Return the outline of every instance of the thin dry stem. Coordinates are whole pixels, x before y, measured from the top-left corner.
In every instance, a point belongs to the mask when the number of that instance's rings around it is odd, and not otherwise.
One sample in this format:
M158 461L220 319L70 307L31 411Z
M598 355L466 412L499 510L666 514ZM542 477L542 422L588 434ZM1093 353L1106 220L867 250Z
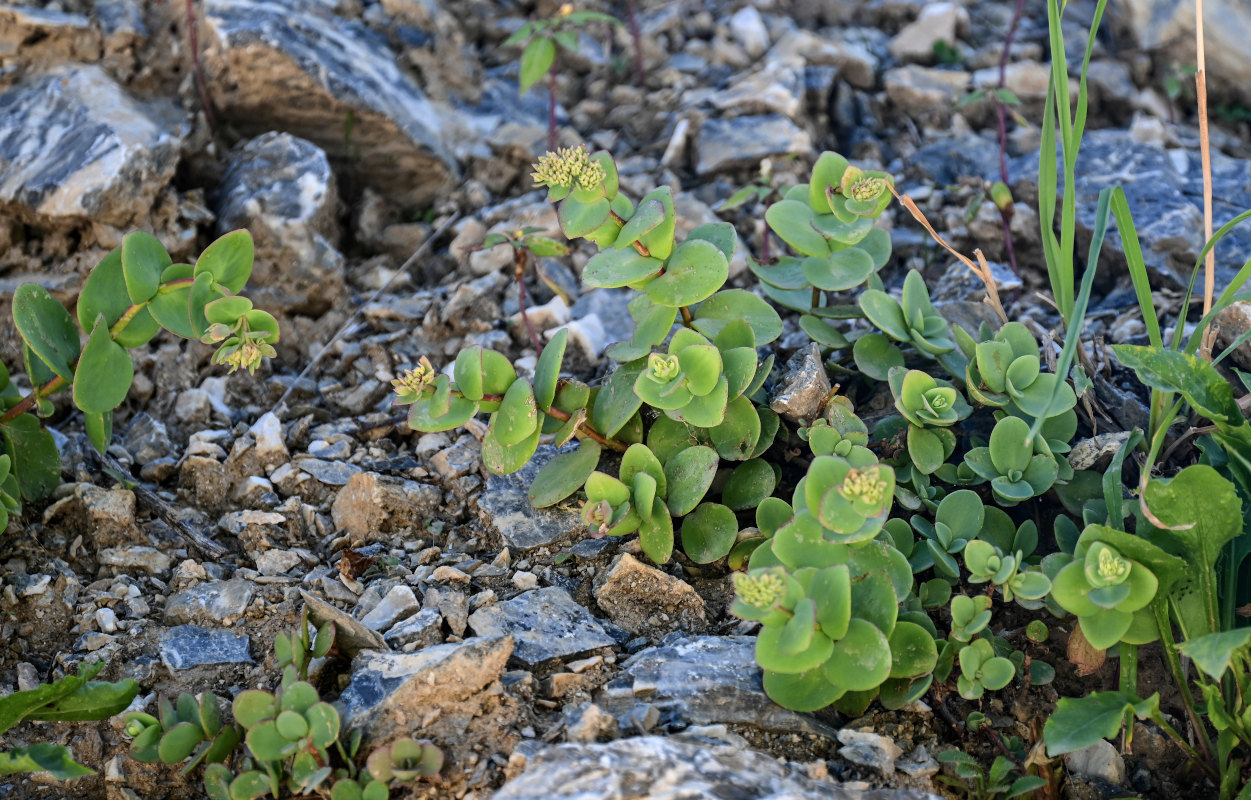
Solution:
M1008 322L1008 318L999 298L997 286L986 258L980 249L974 251L977 263L955 249L938 234L924 214L916 205L910 196L898 193L891 184L887 183L889 189L895 197L927 231L933 239L973 272L985 285L988 296L983 300L996 314L1004 325Z
M1212 186L1210 147L1208 124L1205 58L1203 7L1203 0L1196 0L1196 39L1197 55L1196 86L1203 186L1204 223L1205 241L1210 241L1213 235ZM1212 306L1215 284L1215 253L1212 247L1206 255L1203 314L1208 314ZM1210 324L1203 334L1201 357L1210 360L1216 331Z

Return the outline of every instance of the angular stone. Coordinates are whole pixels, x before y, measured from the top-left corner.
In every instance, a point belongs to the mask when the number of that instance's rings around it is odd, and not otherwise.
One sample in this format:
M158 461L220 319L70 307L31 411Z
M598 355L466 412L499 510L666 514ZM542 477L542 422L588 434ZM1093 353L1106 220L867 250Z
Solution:
M81 503L84 524L97 547L105 547L120 544L142 538L135 520L136 498L132 491L124 489L105 489L89 484L77 484L74 495Z
M1251 328L1251 302L1239 301L1229 305L1216 316L1214 326L1217 332L1217 343L1223 349L1234 343ZM1243 341L1231 354L1231 359L1244 369L1251 369L1251 341Z
M421 605L411 588L404 584L400 584L393 587L380 602L376 605L360 620L365 627L375 631L385 631L389 629L399 621L415 613L420 609Z
M510 636L471 639L461 643L437 645L412 654L362 652L353 659L351 681L338 698L345 708L344 719L345 726L362 730L366 738L384 738L394 727L409 731L432 711L453 707L481 692L502 675L513 646Z
M395 624L384 635L385 642L396 650L410 650L423 648L442 641L441 627L442 623L442 616L437 609L427 608Z
M843 746L838 751L841 757L854 763L873 768L885 776L889 776L894 772L896 760L902 755L902 751L890 738L868 731L859 731L845 728L838 731L838 739Z
M336 627L335 643L337 648L347 656L354 656L362 650L385 650L389 649L381 634L366 627L352 616L323 600L301 590L300 595L306 604L310 621L319 626L331 621Z
M614 640L588 610L577 604L564 589L552 586L523 593L508 601L485 606L469 616L468 625L478 637L511 634L515 640L514 658L529 667L555 659L575 656L596 648L614 645Z
M969 75L963 72L916 66L904 66L885 71L883 81L888 97L906 114L928 122L934 122L951 117L955 103L965 92L969 83Z
M352 476L361 472L361 468L355 465L337 461L330 461L314 458L300 458L292 463L301 470L313 476L317 481L328 486L344 486L348 483Z
M240 577L230 580L204 583L170 596L166 602L164 621L168 624L208 623L222 625L224 620L240 618L252 601L256 588L255 584Z
M140 412L133 418L127 431L124 444L136 463L142 466L161 458L169 456L174 452L165 424L144 412Z
M442 492L438 487L413 481L388 478L373 472L357 472L351 476L335 498L331 511L334 524L361 541L390 541L393 537L386 535L405 530L416 530L442 507Z
M158 575L168 574L173 561L169 555L151 547L143 546L121 548L105 548L99 551L97 557L101 565L113 567L119 571L139 570Z
M259 572L264 575L271 576L284 575L300 564L302 560L298 554L289 550L271 549L254 556L254 561Z
M585 529L580 513L568 502L541 509L534 508L529 499L529 489L540 468L558 453L552 445L541 445L535 455L521 470L507 476L489 475L485 489L477 501L479 516L484 525L498 532L505 545L515 552L556 544L565 541L573 534Z
M443 124L438 110L398 67L385 39L359 22L330 14L330 5L309 0L208 0L205 4L205 65L213 86L212 95L223 116L248 134L283 129L318 144L334 159L351 163L367 184L405 208L425 207L460 172L443 137Z
M896 34L889 43L889 51L897 60L931 64L935 58L934 48L940 41L955 47L958 26L968 26L969 14L962 6L952 2L931 2L923 5L917 19L907 25Z
M1122 757L1115 746L1105 740L1099 740L1094 744L1066 754L1064 758L1065 764L1070 772L1090 778L1099 778L1117 786L1124 785L1126 781L1126 766Z
M250 638L246 635L217 630L210 630L192 625L181 625L169 629L162 634L159 645L161 660L170 670L177 671L208 664L239 663L252 663L249 651Z
M217 228L219 235L242 227L250 230L256 243L256 259L250 285L256 285L258 307L272 307L317 314L334 305L344 290L343 257L337 248L340 234L337 221L339 203L336 181L325 152L312 143L286 133L269 132L245 143L228 154L226 169L217 192Z
M696 173L701 176L721 171L756 166L762 158L792 153L805 157L812 153L813 147L811 137L787 118L777 114L738 117L733 119L709 118L700 127Z
M708 627L705 603L689 584L660 570L642 563L626 552L615 558L608 570L597 577L594 593L598 604L615 624L635 635L644 635L656 639L674 631L703 632Z
M756 798L770 800L938 800L937 796L926 792L900 789L870 789L806 777L785 763L753 751L709 741L683 741L657 736L638 736L604 744L567 744L546 746L528 760L525 771L502 787L492 800L614 800L645 795L650 800L687 800L691 798Z
M1132 42L1140 49L1153 52L1159 64L1195 64L1195 6L1184 0L1124 0L1109 5L1110 22L1127 27ZM1251 84L1251 57L1245 45L1245 32L1251 29L1251 7L1243 0L1206 0L1203 5L1204 19L1206 70L1208 83L1214 95L1247 101L1246 87Z
M89 62L99 60L102 44L100 33L84 15L35 7L5 5L0 7L0 58L4 59L6 72L27 73L55 64L71 61Z
M95 222L119 228L144 224L157 196L173 177L186 125L172 106L140 103L132 98L99 67L91 65L62 65L28 78L0 95L0 210L30 224L83 224Z
M810 421L816 417L822 402L832 389L822 361L819 348L814 342L807 348L797 353L786 363L787 371L770 397L770 409L794 423L802 419Z
M799 734L834 741L836 732L823 722L776 705L764 694L760 670L755 661L755 638L747 636L703 636L682 639L664 646L647 648L630 657L623 665L623 672L600 691L594 700L617 717L624 716L638 701L657 706L663 717L691 725L740 725L778 734Z

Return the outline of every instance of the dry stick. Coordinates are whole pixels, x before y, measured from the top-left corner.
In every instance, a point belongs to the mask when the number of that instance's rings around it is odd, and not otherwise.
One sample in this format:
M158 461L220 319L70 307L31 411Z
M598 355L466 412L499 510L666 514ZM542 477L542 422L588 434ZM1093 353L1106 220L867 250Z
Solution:
M1010 51L1024 8L1024 0L1016 0L1014 12L1004 44L999 62L998 90L1006 89L1006 68ZM1007 162L1007 137L1005 105L997 93L995 98L997 114L1000 171L1001 181L1006 185L1010 184ZM1005 245L1010 267L1015 275L1020 277L1021 273L1017 264L1010 228L1010 221L1013 213L1012 205L999 209L1004 236Z
M366 303L361 304L331 339L327 341L271 409L271 413L277 414L298 384L309 375L338 339L342 337L368 304L374 302L391 284L401 274L406 273L461 216L458 211L435 230L422 244L386 282L376 290Z
M205 118L211 130L215 130L216 126L213 112L207 89L206 81L199 55L197 23L194 5L194 0L186 0L185 4L187 17L189 47L193 65L193 77L201 105L205 114Z
M1204 219L1205 241L1210 241L1213 235L1212 202L1212 181L1207 106L1203 13L1203 0L1196 0L1196 36L1197 58L1196 85L1202 170L1204 189ZM1210 248L1206 256L1203 311L1205 315L1211 310L1215 283L1215 257L1214 248ZM1201 357L1210 360L1212 347L1215 337L1215 328L1211 324L1203 333Z
M993 309L1002 322L1006 324L1008 319L1000 301L996 283L986 260L980 249L973 251L977 259L976 264L954 248L941 237L932 226L910 196L896 192L893 186L888 182L887 187L895 197L927 231L933 239L973 272L984 284L987 290L987 296L983 301Z

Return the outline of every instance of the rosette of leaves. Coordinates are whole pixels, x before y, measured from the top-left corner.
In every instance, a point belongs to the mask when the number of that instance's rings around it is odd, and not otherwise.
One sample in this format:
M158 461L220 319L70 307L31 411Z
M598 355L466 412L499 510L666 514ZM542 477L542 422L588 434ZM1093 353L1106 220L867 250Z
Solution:
M428 742L420 742L409 737L403 737L374 750L367 760L366 769L374 779L385 783L395 780L409 782L422 777L430 777L438 774L442 768L444 757L441 749Z
M1008 685L1016 673L1016 668L1009 659L996 655L990 642L985 639L977 639L959 650L959 658L960 674L957 679L957 688L961 696L969 700L981 698L986 690L998 690Z
M1003 505L1013 505L1046 492L1056 482L1060 468L1042 436L1035 437L1033 445L1028 442L1030 425L1016 416L1005 416L998 421L992 431L988 446L971 449L965 456L964 462L973 473L990 482L996 499Z
M125 400L134 377L134 366L126 349L145 345L163 328L181 337L219 344L212 363L254 371L266 357L272 357L279 333L275 318L238 294L249 279L253 264L253 241L242 229L223 236L208 246L194 264L175 264L159 240L147 233L132 232L89 273L79 296L75 317L43 287L29 283L14 291L13 319L22 343L23 361L33 392L22 398L0 366L0 439L10 460L8 476L0 480L4 512L18 511L17 499L35 500L46 497L59 482L59 457L50 433L43 429L35 415L48 416L53 411L49 396L70 388L75 406L83 412L85 428L94 446L103 453L112 439L113 411Z
M854 450L867 450L869 439L867 426L855 415L850 400L839 395L832 398L826 408L825 417L815 420L808 426L798 428L797 433L800 439L807 442L814 455L835 455L845 458L849 457Z
M219 699L212 692L203 692L199 699L187 693L180 694L175 704L165 697L158 698L158 717L142 712L132 712L125 715L126 733L132 737L131 756L140 762L175 764L187 761L180 771L180 775L188 775L197 765L224 762L240 742L242 735L239 726L224 724Z
M1009 554L988 541L976 539L967 543L964 552L964 559L971 583L990 583L999 588L1005 601L1011 602L1014 598L1041 607L1041 601L1051 589L1051 582L1039 568L1022 569L1026 555L1020 550Z
M764 670L764 686L769 696L781 705L797 710L816 710L844 698L856 706L866 705L881 692L891 692L898 700L924 691L938 654L931 632L918 623L900 618L898 582L905 595L911 584L910 574L896 562L879 569L875 550L864 550L862 560L843 547L841 560L833 553L835 563L787 569L781 564L734 574L736 597L731 612L742 618L761 621L762 629L757 638L756 659Z
M103 720L121 712L128 707L139 691L138 683L128 679L116 682L93 681L104 666L104 661L80 662L77 673L32 689L16 691L0 698L0 736L22 720L60 722ZM93 770L76 762L67 746L40 741L32 746L0 750L0 776L29 772L45 772L58 780L68 780L94 774Z
M981 532L987 511L978 495L970 490L957 490L946 495L938 505L933 522L920 515L913 515L910 521L912 528L924 538L911 551L909 562L915 573L933 567L935 575L953 581L960 577L959 567L954 557L965 549L966 544Z
M992 599L984 594L971 597L963 595L957 595L951 598L950 609L952 619L950 636L953 641L968 642L987 627L991 618Z
M789 188L781 200L767 208L765 219L771 231L788 244L798 256L781 258L769 266L749 261L750 267L762 282L764 290L773 300L797 310L812 312L801 317L800 325L814 340L828 347L847 347L846 339L821 318L831 313L815 300L814 291L845 291L866 283L888 260L892 245L886 231L874 229L874 221L890 202L892 179L886 173L862 170L849 164L843 156L827 151L818 158L808 183Z
M869 289L860 295L859 306L866 317L887 336L897 342L912 344L919 352L935 357L952 352L956 346L949 336L947 322L937 311L930 300L928 289L920 273L911 269L904 281L900 302L881 290ZM868 373L878 372L870 365ZM861 357L857 356L857 363L860 367Z
M1102 541L1090 540L1079 543L1071 562L1058 571L1052 583L1051 596L1067 611L1077 616L1083 634L1092 647L1103 650L1123 640L1133 644L1146 644L1158 638L1158 629L1147 607L1156 596L1160 581L1147 565L1124 555L1115 547Z
M1017 322L1009 322L1002 326L991 339L977 343L957 326L956 339L969 362L964 375L970 396L980 404L993 407L1004 407L1011 403L1031 417L1056 416L1075 407L1076 396L1071 387L1056 374L1042 372L1037 341L1025 326ZM1052 399L1058 384L1063 384L1053 406Z
M873 539L883 527L892 505L895 485L894 468L878 462L872 451L853 449L846 458L832 455L814 457L805 476L795 490L795 506L798 516L806 514L828 532L826 536L830 541L852 544Z
M934 473L955 450L955 436L947 429L971 413L972 409L956 388L944 381L939 381L923 371L894 367L889 371L888 382L895 400L895 407L908 422L907 447L909 457L916 468L926 475Z

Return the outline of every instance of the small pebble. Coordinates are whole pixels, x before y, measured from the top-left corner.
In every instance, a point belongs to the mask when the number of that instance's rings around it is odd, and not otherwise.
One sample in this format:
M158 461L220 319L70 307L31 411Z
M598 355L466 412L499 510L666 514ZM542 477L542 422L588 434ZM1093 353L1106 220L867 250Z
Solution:
M117 620L117 616L114 609L103 607L96 610L95 615L96 623L101 632L108 634L116 633L118 627Z
M439 567L434 570L431 577L434 581L440 582L468 583L471 577L461 570L454 567L444 565Z
M538 578L534 573L526 571L520 571L514 574L512 581L513 585L521 591L525 591L537 588L538 584Z

